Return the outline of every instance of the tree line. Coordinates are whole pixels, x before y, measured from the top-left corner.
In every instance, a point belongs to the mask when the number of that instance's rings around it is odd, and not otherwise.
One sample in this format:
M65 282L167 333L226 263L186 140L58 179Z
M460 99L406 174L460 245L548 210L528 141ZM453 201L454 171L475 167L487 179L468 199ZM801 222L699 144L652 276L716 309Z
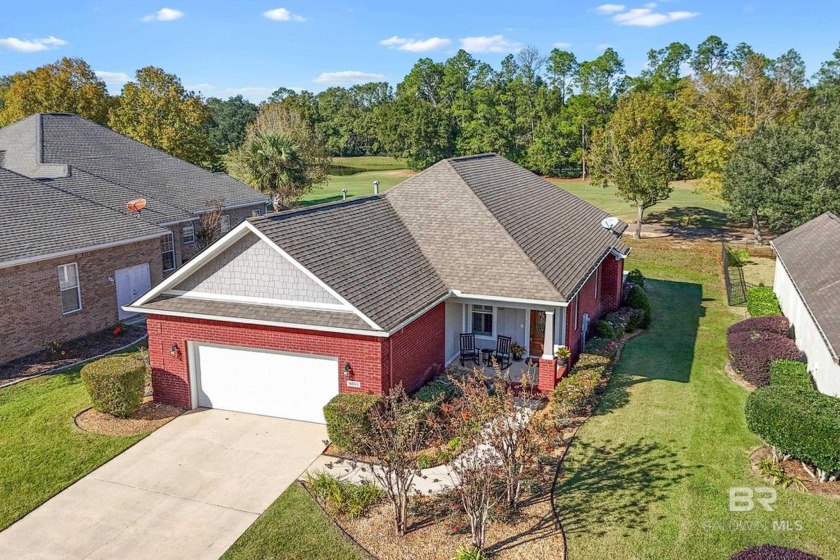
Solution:
M229 173L275 195L275 206L284 207L327 176L331 156L388 155L404 158L412 169L420 170L445 157L494 151L539 174L580 177L618 188L619 195L637 205L639 224L647 208L669 196L672 179L699 179L710 194L728 201L734 217L750 221L759 240L764 229L786 230L827 209L840 210L840 135L840 48L809 81L801 56L792 49L773 59L742 43L732 48L714 35L693 48L678 42L649 51L646 68L636 76L626 74L623 59L611 47L592 60L579 61L573 53L556 48L546 54L531 46L504 58L497 69L462 50L441 63L422 57L395 88L384 82L330 88L318 93L280 88L258 106L240 97L206 99L184 88L177 76L155 67L142 68L114 97L83 59L66 59L26 72L0 78L0 126L40 111L71 111L204 167Z

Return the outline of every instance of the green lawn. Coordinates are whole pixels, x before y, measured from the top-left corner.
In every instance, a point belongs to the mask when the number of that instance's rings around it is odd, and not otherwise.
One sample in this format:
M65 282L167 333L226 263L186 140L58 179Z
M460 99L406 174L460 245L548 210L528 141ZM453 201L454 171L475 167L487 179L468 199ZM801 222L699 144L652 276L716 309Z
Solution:
M291 486L243 533L222 558L226 560L261 560L265 559L302 560L361 560L366 557L352 544L341 535L339 531L323 513L299 484L295 483Z
M386 156L360 156L358 157L336 157L332 158L332 163L333 167L351 169L359 171L407 170L407 165L405 161L400 159Z
M140 440L144 436L124 437L113 437L90 434L79 430L73 422L74 416L91 404L81 382L78 367L67 372L33 379L0 390L0 531L66 487Z
M403 170L381 170L379 171L368 171L360 172L349 175L330 175L328 183L317 187L301 199L303 205L308 205L334 201L341 199L343 188L347 188L348 197L373 194L373 180L379 180L381 194L409 177L414 173Z
M780 489L774 511L728 512L728 488L766 486L750 469L747 455L761 442L746 428L743 411L747 393L726 378L721 369L726 361L725 330L737 317L726 307L714 245L695 245L690 249L675 249L663 240L636 242L627 267L639 267L648 277L655 316L651 330L630 340L596 414L580 429L566 460L564 476L556 490L556 505L568 538L569 558L582 560L608 558L642 559L695 558L723 560L750 544L767 543L791 546L828 558L837 558L840 542L836 521L840 516L840 502ZM781 529L785 521L791 529L801 522L801 531Z

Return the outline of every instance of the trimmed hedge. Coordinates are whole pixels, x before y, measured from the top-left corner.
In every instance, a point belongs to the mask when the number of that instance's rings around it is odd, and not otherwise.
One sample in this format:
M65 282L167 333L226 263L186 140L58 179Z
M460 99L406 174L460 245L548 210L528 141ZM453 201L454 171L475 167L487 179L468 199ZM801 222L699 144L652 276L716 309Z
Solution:
M732 556L730 560L822 560L821 558L804 552L797 549L789 548L773 545L766 544L764 545L749 547Z
M645 283L645 279L640 270L638 269L632 269L627 275L625 281L628 284L636 285L644 287Z
M645 310L628 307L622 307L604 316L603 320L610 324L616 333L617 338L621 338L625 333L633 332L639 329L644 321Z
M438 401L447 402L460 395L457 387L451 380L444 376L436 377L431 380L414 393L413 398L426 403L432 403Z
M770 365L769 373L770 375L770 384L774 386L793 386L808 390L815 390L815 388L810 374L805 363L799 361L783 360L774 360Z
M780 315L778 316L768 316L749 318L734 324L730 326L727 332L729 334L740 332L770 332L785 336L789 336L790 330L790 323L786 317Z
M652 308L647 294L641 285L634 285L626 292L624 305L628 307L642 310L644 314L639 322L639 328L647 328L650 324L652 316Z
M594 403L597 388L601 378L605 375L612 360L602 356L584 353L580 355L570 374L560 380L553 392L550 401L550 410L556 421L565 419L582 414L587 410L588 406Z
M840 439L837 435L840 431L840 399L820 393L814 390L788 385L772 385L755 390L749 395L745 410L748 428L769 444L789 455L826 472L840 471Z
M353 443L357 433L365 433L370 431L371 425L369 414L370 410L380 402L380 398L374 395L355 393L344 393L336 396L323 408L326 421L328 436L331 442L341 449L348 451L356 451Z
M596 332L599 337L606 338L612 340L618 339L620 335L616 330L608 321L604 320L600 320L596 322L595 329Z
M736 332L727 336L727 348L729 352L731 364L745 379L754 385L759 387L770 384L769 371L771 362L778 359L797 361L802 356L792 339L770 332L753 332Z
M585 344L585 352L589 354L600 356L610 359L616 356L619 344L614 339L594 337L587 340Z
M751 317L783 315L777 298L771 287L765 286L758 286L749 289L747 293L747 310Z
M100 412L123 418L128 417L140 408L144 394L146 369L143 360L135 355L118 355L105 357L87 364L81 368L81 380L92 401L94 409Z

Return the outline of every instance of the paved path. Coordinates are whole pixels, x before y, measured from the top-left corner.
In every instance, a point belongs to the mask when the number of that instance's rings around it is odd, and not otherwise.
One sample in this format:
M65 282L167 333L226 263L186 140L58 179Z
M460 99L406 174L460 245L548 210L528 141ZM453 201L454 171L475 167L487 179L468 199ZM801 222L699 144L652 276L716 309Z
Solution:
M88 475L0 533L0 558L31 559L181 559L218 558L247 528L323 451L326 430L322 425L216 410L197 409L174 420L111 461Z

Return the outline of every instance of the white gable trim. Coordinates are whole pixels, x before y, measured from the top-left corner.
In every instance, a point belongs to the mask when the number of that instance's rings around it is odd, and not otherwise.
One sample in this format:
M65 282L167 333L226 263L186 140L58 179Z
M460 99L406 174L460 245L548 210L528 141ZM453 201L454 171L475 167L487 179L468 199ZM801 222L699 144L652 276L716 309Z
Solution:
M530 306L543 306L552 309L556 307L565 307L569 304L567 302L529 299L499 296L482 295L474 294L465 294L459 290L452 290L451 292L455 297L466 300L478 300L505 303L511 303L522 304Z
M354 311L343 304L335 304L315 302L310 302L298 300L287 300L270 298L246 296L219 294L206 292L179 290L172 289L165 292L166 295L173 295L188 298L242 303L277 306L281 307L318 310L325 310L337 312L352 313Z

